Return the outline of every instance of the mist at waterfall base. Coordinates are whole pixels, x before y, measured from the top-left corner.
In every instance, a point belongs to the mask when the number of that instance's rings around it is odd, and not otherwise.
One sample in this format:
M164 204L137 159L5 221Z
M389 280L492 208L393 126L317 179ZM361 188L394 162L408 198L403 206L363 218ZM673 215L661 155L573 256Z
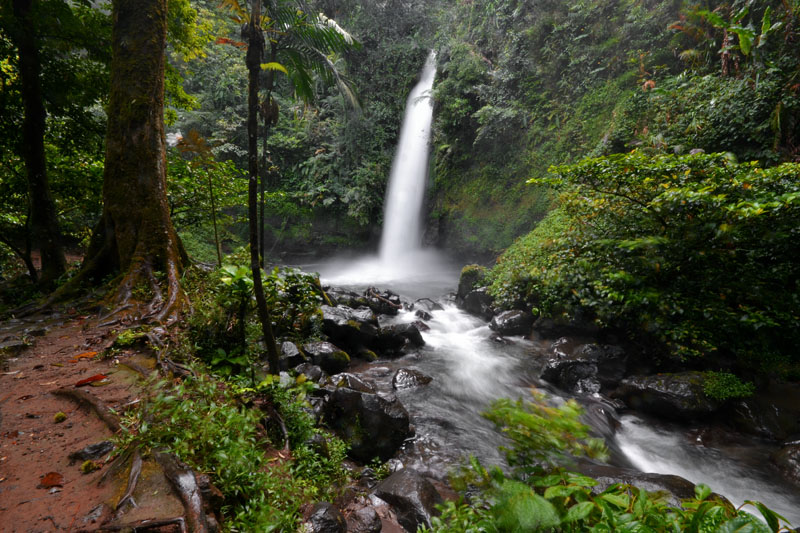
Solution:
M421 249L421 220L428 175L428 165L433 108L431 92L435 76L435 52L430 52L420 74L419 80L408 96L398 143L387 188L384 212L384 222L378 255L355 258L338 258L317 266L320 274L326 282L343 287L363 285L365 279L376 285L393 284L406 295L420 297L429 295L424 291L446 284L459 269L438 251Z
M426 185L432 108L429 96L435 73L435 57L431 54L408 100L399 143L389 183L380 254L364 257L339 257L320 263L303 265L303 269L319 271L323 284L359 290L372 286L395 291L408 301L426 297L439 300L443 309L431 311L432 318L426 321L431 330L422 333L426 345L414 352L397 359L381 359L352 369L385 393L392 392L392 377L399 368L415 369L434 379L425 387L393 391L407 409L415 427L415 436L405 444L395 461L442 480L469 455L476 455L485 465L503 465L503 457L497 448L508 443L481 414L498 398L527 398L531 385L550 391L552 400L560 403L569 397L540 381L534 363L547 347L522 338L513 338L511 345L492 341L487 323L458 309L447 294L454 291L460 267L440 252L420 248L420 220ZM621 428L616 432L607 425L600 428L606 417L586 418L606 440L620 466L635 467L646 472L680 475L696 483L703 481L738 505L746 498L759 499L793 522L800 525L800 498L768 475L768 447L743 437L738 448L714 449L691 440L688 429L647 422L633 415L623 415ZM402 310L397 317L380 316L381 325L418 320L413 311ZM595 398L578 398L590 408L598 406Z

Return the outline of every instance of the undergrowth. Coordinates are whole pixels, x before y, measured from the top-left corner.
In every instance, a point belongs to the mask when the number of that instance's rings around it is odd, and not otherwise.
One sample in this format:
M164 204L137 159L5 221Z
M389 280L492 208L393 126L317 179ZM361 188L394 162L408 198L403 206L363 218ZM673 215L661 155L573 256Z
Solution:
M318 431L304 404L309 385L268 380L250 389L227 384L201 373L195 378L189 378L176 385L164 380L151 384L152 397L123 419L124 430L117 439L118 449L123 450L136 445L146 453L158 449L169 450L198 472L208 473L225 498L222 511L224 527L230 531L286 531L295 529L301 505L307 502L334 498L347 478L342 466L346 451L344 443L329 435L323 435L328 447L321 451L310 444L311 438ZM275 451L282 449L284 443L277 439L272 442L263 424L269 413L254 406L256 398L269 404L286 422L291 453L285 459L275 460Z

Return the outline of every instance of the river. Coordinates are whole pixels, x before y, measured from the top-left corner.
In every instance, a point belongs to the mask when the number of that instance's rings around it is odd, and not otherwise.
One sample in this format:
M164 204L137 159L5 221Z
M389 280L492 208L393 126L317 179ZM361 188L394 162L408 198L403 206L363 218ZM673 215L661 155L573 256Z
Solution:
M381 360L356 367L355 371L384 391L391 391L392 374L400 367L416 369L434 379L425 387L397 391L397 396L410 413L417 435L398 456L398 462L441 479L471 453L487 464L504 464L498 449L504 442L503 437L481 414L495 399L526 397L531 386L544 390L556 401L570 397L538 379L537 357L542 355L547 345L516 337L512 338L513 344L504 345L490 339L491 331L485 321L464 312L455 306L452 295L456 285L459 267L435 251L417 251L403 264L395 262L388 266L378 257L346 258L301 265L306 270L319 272L324 284L357 290L373 286L398 292L407 303L427 296L439 302L444 309L431 312L430 330L423 333L424 347L399 359ZM586 422L606 437L614 466L633 467L644 472L679 475L695 483L704 482L738 506L748 499L760 500L793 523L800 524L800 496L795 489L783 483L768 458L775 445L742 435L727 432L715 438L698 438L721 431L715 424L683 426L649 418L632 412L615 414L622 424L616 432L609 433L608 426L598 427L597 418L587 417ZM413 311L401 311L397 317L381 316L382 325L418 320ZM596 405L600 397L596 395L576 399L588 406Z

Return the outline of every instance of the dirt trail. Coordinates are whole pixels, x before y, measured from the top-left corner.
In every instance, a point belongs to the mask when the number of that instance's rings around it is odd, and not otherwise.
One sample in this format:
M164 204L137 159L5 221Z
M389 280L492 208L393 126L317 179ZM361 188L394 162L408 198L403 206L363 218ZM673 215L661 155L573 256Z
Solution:
M111 357L102 359L98 357L114 340L116 333L112 327L98 325L95 317L78 316L73 309L70 313L46 315L24 320L11 320L0 325L0 354L2 365L0 379L0 529L6 532L96 531L113 516L114 508L124 492L128 474L125 468L99 483L103 474L109 469L108 452L95 460L100 469L82 474L83 459L71 461L68 456L86 447L110 439L111 431L92 410L53 392L62 387L74 389L81 380L100 375L109 377L81 388L104 401L112 409L121 412L141 395L141 374L127 367L126 362L133 361L141 368L153 368L153 360L131 350L123 350ZM181 503L171 492L159 470L146 467L136 495L138 506L125 516L125 521L169 518L181 515ZM62 422L56 422L57 412L67 416ZM20 340L31 346L23 347Z

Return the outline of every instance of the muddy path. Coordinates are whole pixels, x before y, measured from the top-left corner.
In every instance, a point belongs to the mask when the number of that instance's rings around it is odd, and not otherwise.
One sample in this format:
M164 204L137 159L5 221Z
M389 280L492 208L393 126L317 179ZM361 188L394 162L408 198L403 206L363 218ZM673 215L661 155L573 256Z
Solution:
M110 441L113 432L92 407L75 400L72 390L90 399L98 399L117 414L142 400L144 375L154 368L156 360L144 351L133 348L108 350L121 329L119 325L100 325L96 317L81 315L73 309L61 314L40 315L23 320L12 319L0 325L2 364L0 376L0 523L4 532L113 531L125 524L165 524L149 531L181 530L183 509L180 499L174 494L161 469L152 461L145 461L133 497L135 504L126 504L116 510L128 486L131 461L117 461L113 469L109 444L102 445L94 456L75 456L88 446Z

